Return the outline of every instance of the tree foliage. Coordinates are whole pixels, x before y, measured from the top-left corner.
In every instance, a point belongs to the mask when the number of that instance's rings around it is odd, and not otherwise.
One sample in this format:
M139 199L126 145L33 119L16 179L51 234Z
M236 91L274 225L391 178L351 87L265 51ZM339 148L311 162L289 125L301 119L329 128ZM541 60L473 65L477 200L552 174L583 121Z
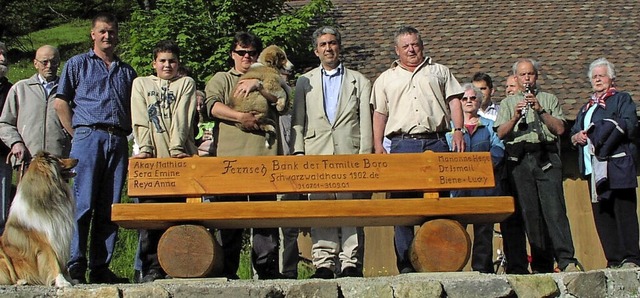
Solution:
M123 59L129 63L142 75L151 74L152 48L159 41L165 39L175 40L181 48L181 57L183 64L193 71L192 75L200 85L204 84L207 77L218 71L226 70L229 66L229 49L234 33L240 31L251 31L260 37L265 45L276 44L282 47L290 54L302 52L309 53L308 31L313 20L331 9L331 0L312 0L306 5L296 8L291 7L283 0L264 0L260 1L250 0L159 0L154 2L153 8L147 9L141 6L134 10L127 25L128 36L124 36L121 46Z

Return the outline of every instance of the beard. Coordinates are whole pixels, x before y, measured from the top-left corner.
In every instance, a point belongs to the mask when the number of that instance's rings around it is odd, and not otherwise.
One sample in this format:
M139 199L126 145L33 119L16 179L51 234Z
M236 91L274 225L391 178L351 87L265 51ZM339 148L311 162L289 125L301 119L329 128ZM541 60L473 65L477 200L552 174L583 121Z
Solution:
M8 72L8 66L4 64L0 64L0 78L5 77L7 72Z

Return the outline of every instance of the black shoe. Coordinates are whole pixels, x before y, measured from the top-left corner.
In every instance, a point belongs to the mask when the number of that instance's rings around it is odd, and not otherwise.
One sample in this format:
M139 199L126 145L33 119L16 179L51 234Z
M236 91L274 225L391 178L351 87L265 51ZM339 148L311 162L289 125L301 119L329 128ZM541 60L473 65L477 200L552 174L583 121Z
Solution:
M399 270L399 272L400 274L413 273L415 272L415 269L412 267L405 267Z
M75 263L71 265L70 265L68 269L69 275L71 279L71 283L74 284L85 284L87 283L86 276L86 266L84 266L80 263Z
M141 271L136 269L135 271L134 269L133 283L142 283L143 275Z
M143 283L153 282L154 281L158 279L163 279L165 278L165 274L162 273L161 270L157 269L150 269L148 273L144 275L144 276L141 281Z
M110 284L129 283L129 280L126 278L118 277L117 275L107 268L100 268L98 269L93 269L89 274L89 279L90 283L95 284Z
M339 275L339 277L363 277L363 273L355 267L345 267Z
M297 274L298 276L297 272L285 272L282 274L284 279L296 279L298 278Z
M315 272L310 278L315 279L319 278L320 279L333 279L334 277L334 273L331 269L324 267L319 267L321 268L317 268Z
M282 279L286 279L286 277L284 275L277 271L271 270L261 271L263 270L255 270L257 271L258 279L261 280L265 280Z
M222 275L227 278L229 280L238 280L240 279L238 275L234 273L226 273Z

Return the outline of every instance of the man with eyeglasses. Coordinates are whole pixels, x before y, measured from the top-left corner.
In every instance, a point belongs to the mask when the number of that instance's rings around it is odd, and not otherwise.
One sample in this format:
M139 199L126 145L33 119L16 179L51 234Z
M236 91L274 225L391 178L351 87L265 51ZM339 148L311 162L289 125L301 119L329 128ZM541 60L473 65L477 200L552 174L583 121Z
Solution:
M9 144L16 164L29 163L31 156L41 150L47 151L54 155L64 158L69 156L71 141L71 137L64 129L60 122L53 105L57 89L58 79L57 73L60 61L58 49L48 44L39 48L36 52L33 63L37 73L31 77L17 82L10 90L3 110L0 116L0 137L4 143Z
M465 146L463 138L463 115L460 99L464 92L459 83L447 67L437 63L430 57L424 57L424 46L419 31L412 27L403 27L395 33L395 50L400 59L392 63L391 68L382 73L374 83L371 101L374 110L373 117L373 142L375 153L384 154L388 153L383 145L384 136L391 139L390 153L415 153L430 150L437 152L455 151L460 152L464 151ZM403 273L415 272L410 260L409 249L414 237L414 226L396 226L394 235L398 272ZM392 193L391 196L396 198L422 196L422 194L412 193ZM445 135L449 131L453 131L451 148L446 144ZM449 125L452 119L453 126Z
M5 162L6 158L10 151L10 149L4 142L0 142L0 214L0 235L4 230L5 224L9 209L11 197L11 189L12 169L11 165ZM8 80L6 76L9 65L7 55L8 50L6 46L3 42L0 42L0 110L4 107L5 100L12 85Z
M232 96L242 96L257 89L270 103L275 103L278 98L262 88L262 83L256 79L239 80L241 75L245 73L256 60L263 47L261 40L256 36L247 32L240 32L235 35L229 52L233 62L233 66L228 72L218 72L210 79L205 88L206 98L206 111L215 121L213 147L216 156L269 156L278 154L281 140L278 135L275 146L266 146L265 142L266 138L265 132L260 130L255 116L251 113L240 112L230 108L229 104ZM283 277L279 272L278 243L279 230L275 228L254 228L253 233L252 262L259 279L272 279ZM238 279L237 272L239 267L243 229L222 229L219 236L223 250L224 262L223 275L231 279ZM262 201L276 201L276 195L251 195L247 196L219 196L216 200L225 201L237 201L241 200ZM274 105L270 109L266 116L278 122L278 113ZM245 130L238 128L235 123L241 123Z

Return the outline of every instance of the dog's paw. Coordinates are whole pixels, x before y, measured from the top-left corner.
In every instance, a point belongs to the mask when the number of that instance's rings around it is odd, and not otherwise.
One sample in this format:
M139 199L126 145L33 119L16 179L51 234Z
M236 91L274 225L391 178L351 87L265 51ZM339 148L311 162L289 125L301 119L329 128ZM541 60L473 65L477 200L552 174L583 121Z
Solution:
M58 274L55 280L55 287L58 288L70 287L73 285L68 281L67 281L63 274Z
M24 286L28 284L27 280L23 279L20 279L16 281L16 285L20 286Z

